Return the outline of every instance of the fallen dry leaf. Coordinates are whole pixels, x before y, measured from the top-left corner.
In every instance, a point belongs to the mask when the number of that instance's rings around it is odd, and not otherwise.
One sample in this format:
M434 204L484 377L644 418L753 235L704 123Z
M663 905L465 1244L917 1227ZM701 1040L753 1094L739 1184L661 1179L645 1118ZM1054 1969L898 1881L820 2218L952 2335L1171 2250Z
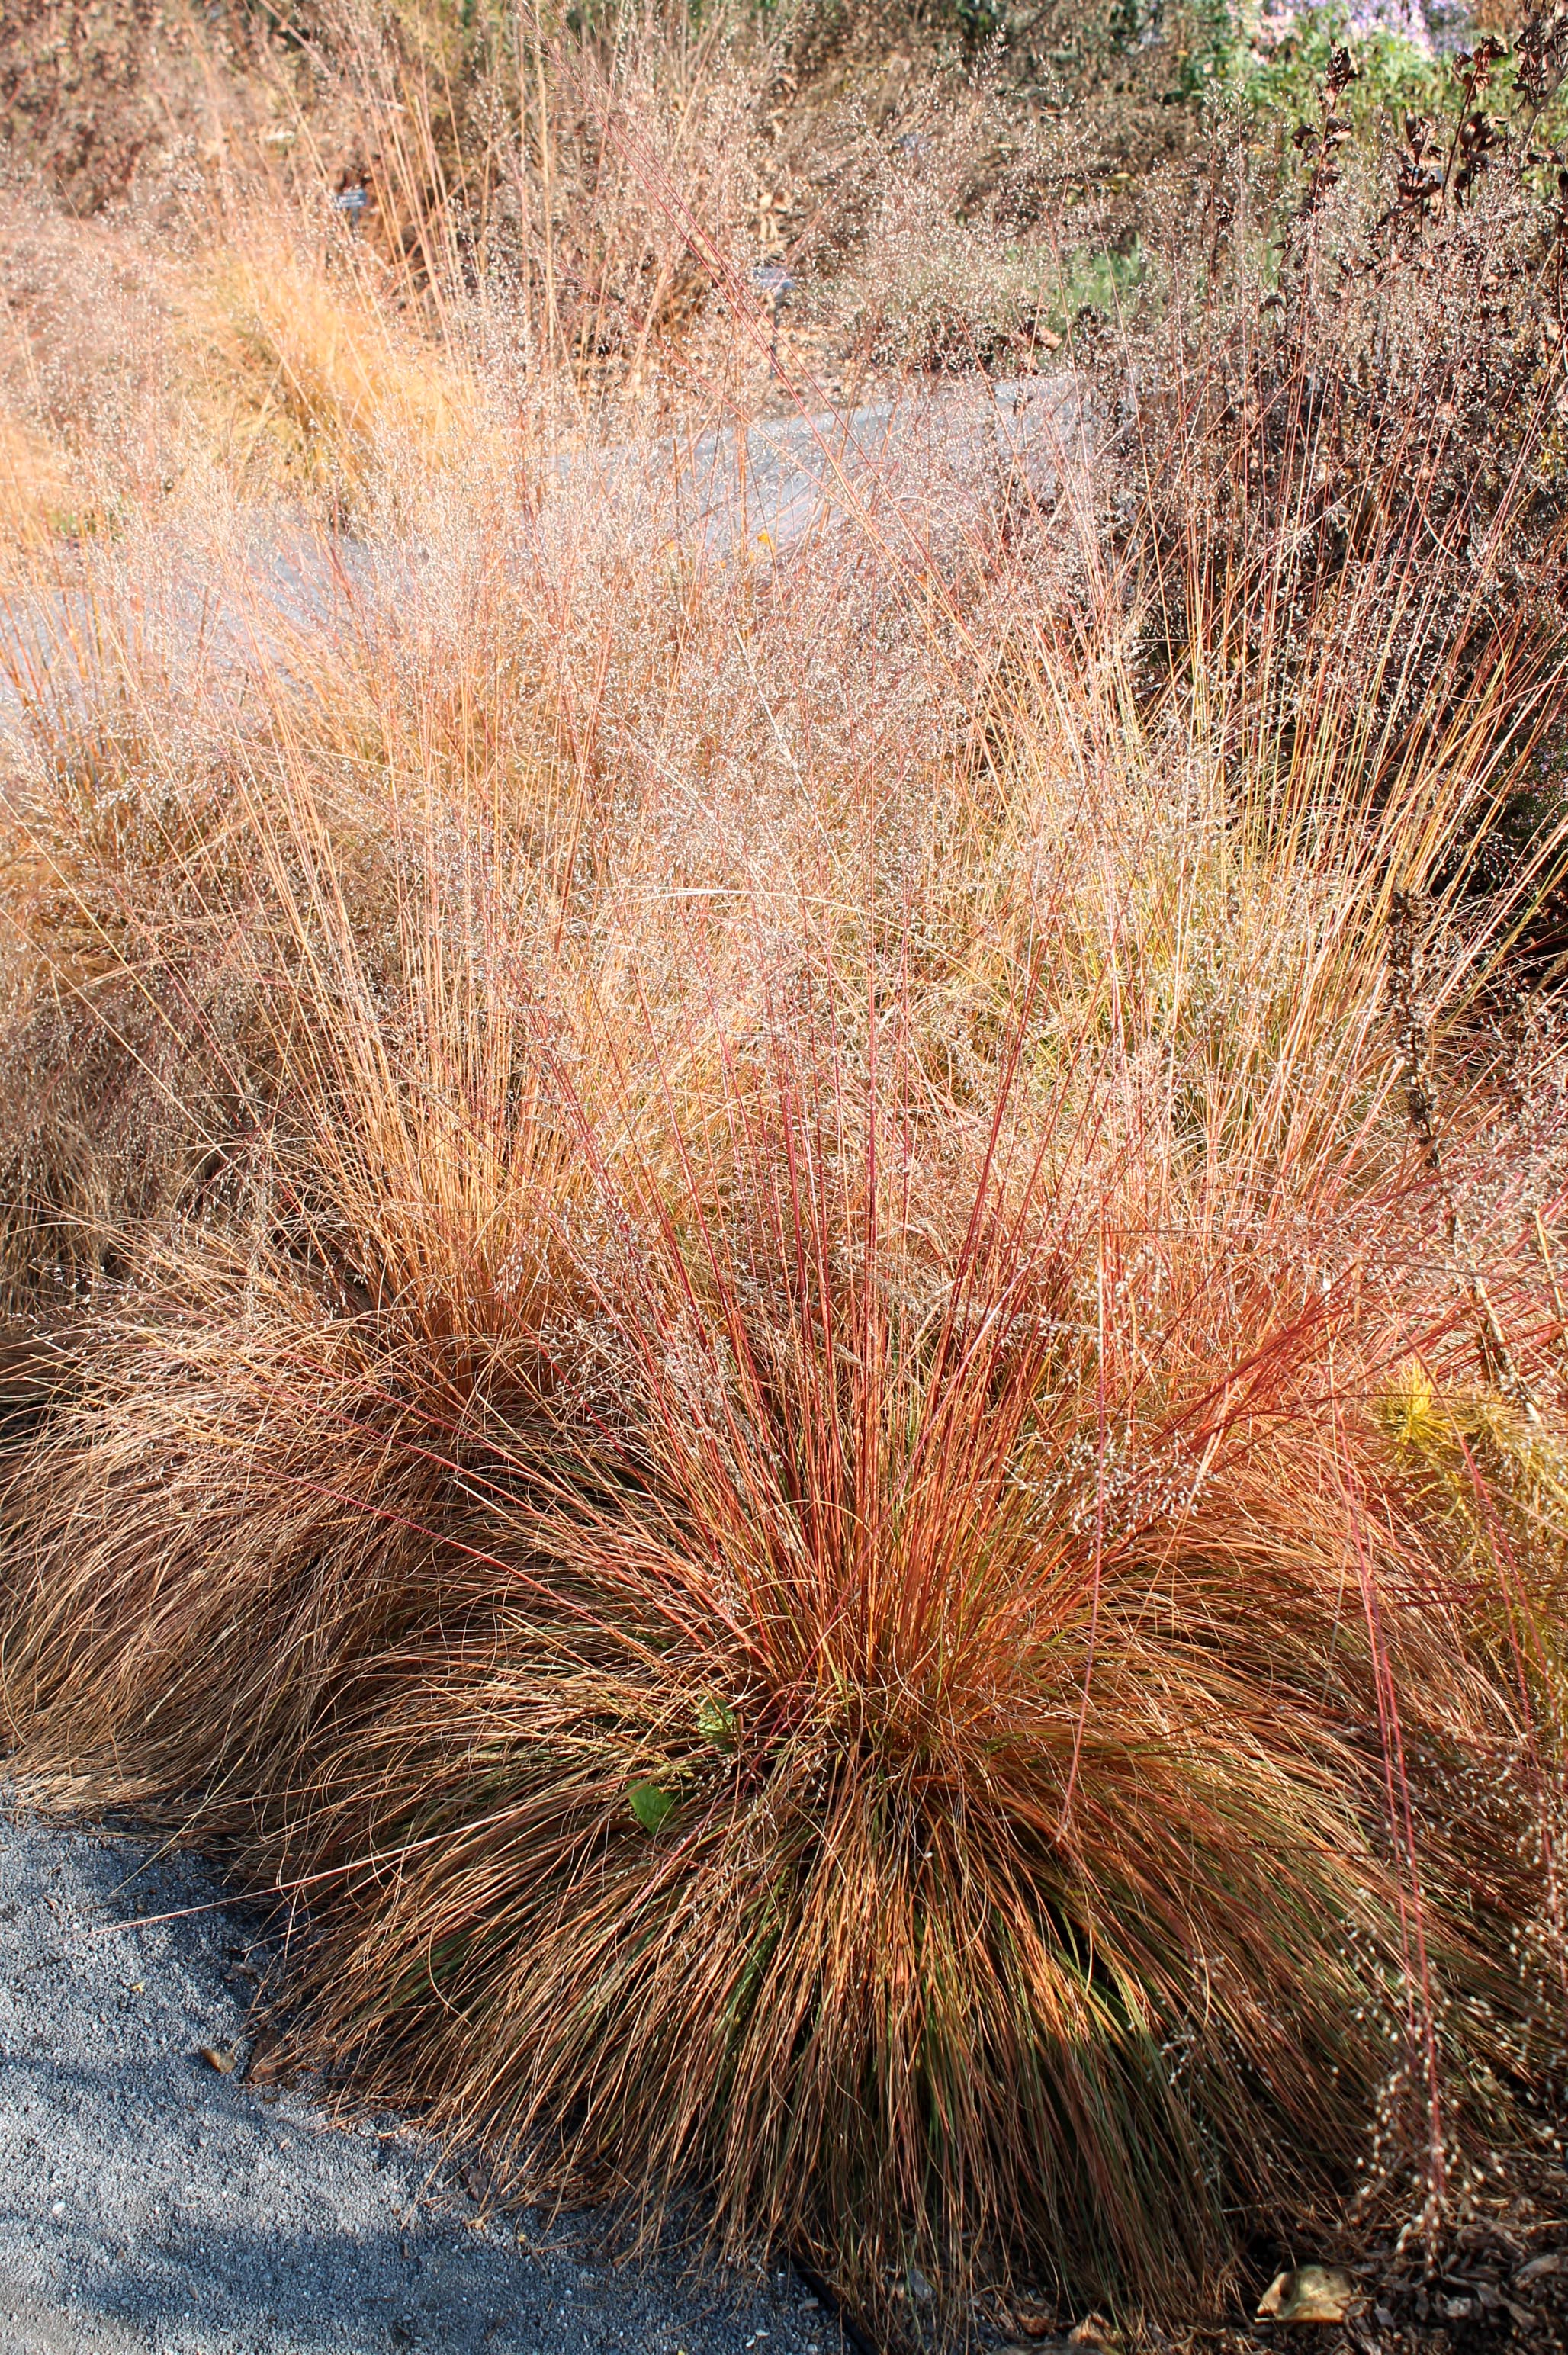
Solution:
M1309 2264L1277 2275L1257 2307L1256 2319L1296 2323L1339 2323L1345 2319L1357 2294L1349 2275L1339 2268Z
M261 2085L269 2083L277 2076L282 2055L280 2037L273 2030L264 2030L256 2040L245 2074L247 2083Z

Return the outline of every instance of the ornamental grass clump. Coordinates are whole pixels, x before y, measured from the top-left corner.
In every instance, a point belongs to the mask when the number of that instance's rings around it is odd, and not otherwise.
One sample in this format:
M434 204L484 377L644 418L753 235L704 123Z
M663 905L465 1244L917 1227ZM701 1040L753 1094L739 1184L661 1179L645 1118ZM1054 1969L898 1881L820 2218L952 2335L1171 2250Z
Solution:
M739 884L740 820L690 773L720 891L649 885L643 826L622 818L582 883L556 855L587 823L521 769L501 805L447 787L335 795L325 758L256 751L209 842L193 839L169 956L134 970L180 1030L195 924L224 943L231 1128L208 1091L199 1154L59 1324L57 1395L12 1479L4 1696L22 1768L76 1794L148 1806L302 1910L289 2049L485 2146L517 2191L612 2196L646 2226L691 2201L721 2247L795 2246L895 2330L917 2274L956 2330L976 2289L1018 2285L1178 2311L1226 2278L1240 2220L1320 2216L1362 2176L1371 2200L1441 2199L1554 2062L1555 1901L1559 1409L1541 1260L1485 1176L1510 1117L1486 1060L1449 1080L1452 1149L1439 1179L1410 1129L1387 996L1391 873L1441 859L1475 794L1444 784L1459 733L1362 828L1228 801L1222 743L1174 708L1140 744L1109 648L1085 674L1038 644L986 783L941 817L943 857L887 867L841 769L799 767L794 868ZM1453 886L1423 931L1423 1039L1446 1035L1489 953ZM1445 1231L1446 1188L1470 1188L1466 1245L1512 1350L1510 1392ZM1549 1201L1560 1149L1554 1128L1531 1146ZM1499 1532L1522 1511L1538 1526L1527 1558Z

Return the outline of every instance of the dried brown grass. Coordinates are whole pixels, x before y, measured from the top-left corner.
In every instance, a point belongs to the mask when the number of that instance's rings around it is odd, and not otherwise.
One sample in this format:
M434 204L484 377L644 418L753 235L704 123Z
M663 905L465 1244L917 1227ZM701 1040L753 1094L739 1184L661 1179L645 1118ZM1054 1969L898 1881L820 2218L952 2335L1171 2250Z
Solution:
M32 560L35 609L73 626L13 674L6 944L9 1297L37 1334L9 1462L0 1706L34 1787L144 1806L300 1909L290 2048L485 2144L516 2190L614 2195L632 2224L682 2218L731 2253L795 2245L894 2337L963 2336L987 2293L1169 2313L1222 2296L1247 2232L1362 2208L1442 2229L1477 2165L1561 2072L1563 1135L1560 1018L1551 987L1520 1007L1509 960L1561 863L1550 785L1563 653L1549 630L1551 403L1513 410L1515 488L1411 506L1447 391L1423 303L1332 334L1375 351L1391 315L1426 362L1356 381L1375 426L1354 529L1323 463L1350 431L1297 324L1264 337L1243 276L1185 307L1175 261L1153 325L1074 331L1099 447L1088 470L887 457L831 525L779 551L691 527L671 449L598 430L541 275L507 346L501 294L437 272L417 256L297 238L275 336L348 543L255 517L258 475L231 443L94 540ZM709 374L683 331L660 346L694 425L744 419L762 319L713 231Z

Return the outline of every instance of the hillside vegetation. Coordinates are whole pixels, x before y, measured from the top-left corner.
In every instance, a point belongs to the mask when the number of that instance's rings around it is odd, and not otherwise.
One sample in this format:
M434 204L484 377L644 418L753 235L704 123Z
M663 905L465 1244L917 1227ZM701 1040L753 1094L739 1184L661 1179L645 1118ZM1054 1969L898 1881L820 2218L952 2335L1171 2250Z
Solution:
M1477 33L1456 54L1326 19L1073 18L654 6L157 18L128 59L117 148L27 16L0 65L27 94L1 204L0 634L0 1738L29 1788L63 1805L133 1806L291 1909L279 2058L429 2114L517 2197L603 2197L620 2227L805 2258L891 2347L955 2346L1036 2315L1177 2328L1255 2303L1261 2253L1382 2235L1437 2256L1512 2169L1553 2162L1564 2058L1568 1509L1568 1046L1559 978L1564 924L1565 10ZM767 529L735 480L768 421L808 420L827 494L806 529ZM721 496L694 518L691 469L717 447Z

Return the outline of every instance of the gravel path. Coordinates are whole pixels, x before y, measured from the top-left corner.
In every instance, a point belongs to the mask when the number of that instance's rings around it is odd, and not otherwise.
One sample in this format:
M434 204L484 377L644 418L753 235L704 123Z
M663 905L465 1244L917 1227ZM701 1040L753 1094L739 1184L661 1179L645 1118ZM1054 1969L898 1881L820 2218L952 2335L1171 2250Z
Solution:
M669 2270L611 2269L594 2251L592 2220L481 2219L474 2200L416 2133L391 2116L337 2123L297 2091L248 2085L199 2057L240 2043L261 1945L259 1925L188 1859L156 1859L144 1844L27 1814L0 1794L0 2355L387 2355L403 2349L449 2355L549 2355L622 2349L652 2355L840 2355L840 2329L792 2276L682 2285ZM173 1921L138 1920L202 1906Z

